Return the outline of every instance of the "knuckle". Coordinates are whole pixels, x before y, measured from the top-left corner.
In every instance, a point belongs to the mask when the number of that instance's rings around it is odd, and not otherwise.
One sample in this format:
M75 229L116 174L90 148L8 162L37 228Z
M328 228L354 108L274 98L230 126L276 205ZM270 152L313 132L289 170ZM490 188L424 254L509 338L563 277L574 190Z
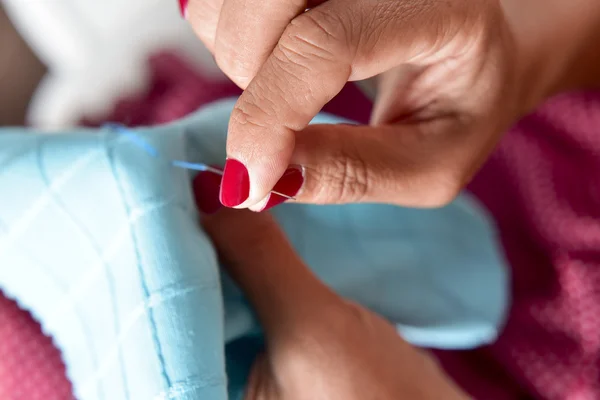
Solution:
M374 48L389 39L390 32L398 31L402 27L414 27L414 29L421 29L424 24L433 24L437 19L431 17L435 13L434 9L440 7L439 1L433 0L405 1L389 0L381 0L374 3L371 11L367 13L359 14L359 20L356 25L360 31L358 37L360 41L360 47L368 50ZM423 41L423 35L416 35L415 38L407 38L405 43ZM433 31L431 28L426 30Z
M352 153L342 152L337 155L333 156L330 163L324 170L319 180L321 189L317 196L317 202L320 199L326 200L331 203L346 203L350 202L354 203L363 201L369 193L371 180L369 167L365 161L360 157Z
M403 2L385 0L377 2L374 6L372 14L361 15L357 25L360 30L359 38L362 46L367 48L376 46L381 40L385 40L385 32L389 30L392 26L400 21L405 20L406 16L398 12L402 7ZM377 18L371 16L376 14Z
M251 127L255 127L260 129L264 129L268 128L276 117L275 107L266 98L259 102L255 95L250 91L246 91L240 99L235 105L232 111L230 118L231 122L240 126Z
M343 33L340 28L342 25L339 21L324 13L314 10L298 17L291 21L281 38L274 52L274 56L285 62L291 62L300 66L306 67L307 62L312 62L316 60L329 63L337 62L339 58L339 45L343 40Z

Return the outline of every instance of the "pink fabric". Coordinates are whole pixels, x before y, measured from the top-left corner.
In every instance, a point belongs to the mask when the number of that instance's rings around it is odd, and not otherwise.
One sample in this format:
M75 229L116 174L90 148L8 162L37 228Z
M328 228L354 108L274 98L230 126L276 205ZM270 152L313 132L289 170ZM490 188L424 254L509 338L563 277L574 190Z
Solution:
M40 326L32 319L30 314L23 311L12 301L8 300L0 293L0 400L72 400L72 394L71 386L65 375L65 370L59 352L53 345L52 340L42 334Z
M513 270L513 305L505 331L495 345L469 352L436 352L442 363L458 382L478 399L487 400L555 399L566 400L600 400L600 91L562 96L551 101L534 114L520 122L505 138L499 148L468 188L489 208L496 219L507 256ZM27 313L17 309L15 304L0 297L0 400L70 399L69 388L59 354ZM194 71L176 56L164 54L153 58L154 82L149 93L136 99L122 101L109 120L134 125L163 123L183 116L205 103L239 91L229 83L214 83ZM370 105L354 86L349 85L325 110L363 122L369 117ZM103 121L86 121L93 126Z
M533 115L520 122L504 139L496 152L469 187L493 213L499 226L504 247L513 269L513 305L509 321L499 341L491 347L468 353L440 353L441 358L448 369L479 398L488 400L524 398L522 393L545 399L584 400L600 400L600 92L585 92L566 95L553 99ZM498 376L491 376L493 370L498 371Z
M226 97L239 95L242 91L229 81L224 80L219 81L209 77L197 71L181 57L175 54L164 52L151 57L150 64L153 75L152 83L148 92L135 97L123 99L117 103L111 115L101 120L84 119L83 124L90 126L97 126L107 121L123 123L129 126L154 125L166 123L184 117L197 109L204 104ZM324 107L324 111L338 115L343 115L356 121L364 122L368 121L371 108L370 101L352 84L346 86L340 94ZM349 103L346 99L353 99Z
M198 72L184 59L174 54L168 53L161 53L150 58L150 66L152 77L148 91L136 96L123 99L117 102L111 114L99 120L84 119L83 124L89 126L98 126L108 121L121 123L130 126L149 126L163 124L184 117L202 105L224 97L237 95L241 92L236 86L227 81L216 81Z

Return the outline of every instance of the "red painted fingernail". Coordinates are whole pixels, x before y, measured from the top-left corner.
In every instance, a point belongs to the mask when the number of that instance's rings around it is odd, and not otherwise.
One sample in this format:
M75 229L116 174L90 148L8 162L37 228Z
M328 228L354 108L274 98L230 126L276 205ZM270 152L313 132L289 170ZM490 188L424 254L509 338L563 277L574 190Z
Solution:
M286 171L274 187L273 191L283 194L290 197L294 197L300 190L304 182L304 178L302 168L293 166L287 169ZM264 211L274 207L288 200L288 199L275 193L271 193L265 207L260 211Z
M200 211L205 214L212 214L218 211L222 206L219 197L220 186L222 177L218 174L208 171L204 171L197 174L193 181L193 192L196 204Z
M179 5L181 14L185 19L186 17L186 12L187 8L188 0L177 0L179 1Z
M248 170L242 163L234 159L227 159L224 170L220 193L220 200L222 204L227 207L234 207L239 205L248 199L250 191L250 183Z

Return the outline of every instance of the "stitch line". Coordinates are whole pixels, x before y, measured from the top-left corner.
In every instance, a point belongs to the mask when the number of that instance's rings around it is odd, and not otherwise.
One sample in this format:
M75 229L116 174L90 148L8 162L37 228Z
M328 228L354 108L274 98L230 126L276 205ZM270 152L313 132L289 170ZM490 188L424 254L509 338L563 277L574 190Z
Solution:
M160 371L166 387L171 387L171 380L166 370L165 361L160 341L158 336L158 332L153 310L151 307L148 311L148 320L150 327L152 339L154 344L160 366ZM109 135L104 135L105 140L104 145L105 149L110 165L111 171L118 187L123 206L129 219L132 212L132 208L128 200L117 169L114 158L114 148L109 148L107 141ZM133 227L129 226L129 231L135 254L136 261L141 287L145 301L149 299L150 294L143 265L141 263L141 256L137 236Z
M121 248L129 230L129 226L135 223L150 212L158 210L168 206L175 206L182 208L180 204L169 201L152 204L148 207L144 208L134 208L131 216L128 217L127 221L122 224L114 235L114 239L102 254L102 259L108 262L112 261L115 256ZM49 322L56 323L60 323L60 318L62 314L62 310L73 302L77 301L80 295L86 294L85 290L93 283L100 273L101 263L97 263L87 271L75 284L71 285L74 289L66 293L59 303L53 310L48 319Z
M226 378L216 375L201 378L196 375L182 381L176 382L166 391L161 392L156 395L153 400L175 400L180 398L180 396L198 389L206 389L227 384Z
M40 322L42 330L45 334L50 336L54 344L58 347L63 349L66 348L65 343L58 343L53 329L49 329L48 324L41 324L42 319L35 309L34 305L24 297L18 296L14 293L9 291L8 287L0 285L0 289L2 289L7 298L9 298L16 302L20 307L26 310L33 316L36 321ZM66 284L53 274L49 273L52 269L39 260L33 257L27 249L21 247L22 252L32 263L34 268L40 271L39 273L44 274L58 287L60 287L63 292L66 291ZM80 326L84 339L89 349L93 349L89 327L85 322L82 311L72 303L71 306L76 317L76 324ZM96 369L98 365L97 354L93 351L89 352L92 363ZM7 233L8 231L6 223L0 219L0 231ZM103 389L97 389L100 394L100 397L105 398ZM71 371L67 370L67 375L70 375Z
M82 392L84 393L91 389L86 388L93 384L93 380L102 378L107 371L111 362L115 357L116 348L126 339L129 332L138 320L138 319L152 308L160 306L165 302L184 295L198 291L218 290L218 284L215 282L195 281L197 282L186 282L186 285L176 284L163 287L152 293L148 299L138 304L128 316L122 325L122 330L117 338L115 345L107 352L102 364L93 377L89 378L89 382L84 383Z
M0 256L15 242L23 235L35 219L45 208L50 201L50 193L45 191L28 207L28 211L21 215L18 220L9 227L11 233L0 241ZM77 172L81 168L86 166L92 162L103 153L99 148L94 150L90 150L75 159L66 170L52 181L52 186L53 190L58 190L68 183ZM105 149L118 145L122 140L118 140L111 143L111 146L104 145ZM23 156L32 150L28 150L18 155ZM37 135L35 140L38 140L42 137Z
M37 258L33 255L31 250L21 244L17 244L15 247L19 249L21 254L33 264L35 268L39 270L39 273L47 276L56 286L60 288L63 293L66 293L67 289L67 286L64 281L60 279L57 275L53 273L54 270L45 266L42 261ZM3 237L4 236L9 235L9 230L8 225L0 216L0 232L4 233Z
M82 221L75 217L68 209L63 200L53 188L43 160L43 148L47 138L40 138L37 143L36 158L39 172L46 189L51 194L51 199L57 206L69 219L78 231L86 240L98 259L102 264L102 269L106 278L110 295L110 300L113 316L113 322L116 336L119 330L119 313L114 278L110 266L102 256L102 251L89 229L88 230ZM125 390L126 399L130 398L126 374L123 357L119 352L119 360L120 374ZM98 390L101 398L105 398L104 387L98 381ZM98 362L97 357L94 357L94 368L98 368Z

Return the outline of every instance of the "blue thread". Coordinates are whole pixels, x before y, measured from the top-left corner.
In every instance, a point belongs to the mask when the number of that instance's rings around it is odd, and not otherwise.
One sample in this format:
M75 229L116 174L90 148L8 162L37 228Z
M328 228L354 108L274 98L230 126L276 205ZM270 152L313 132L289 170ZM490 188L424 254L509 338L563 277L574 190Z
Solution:
M107 123L102 126L105 127L121 135L126 137L139 147L145 151L151 156L157 158L161 158L161 157L157 149L132 130L122 125L114 123ZM170 160L169 162L172 166L180 168L198 171L209 171L217 173L222 173L219 170L203 163L195 163L178 160Z
M113 123L109 123L104 125L106 127L130 139L134 143L143 149L149 154L154 157L159 157L159 153L152 145L147 142L140 136L134 133L129 129L122 125L117 124Z
M171 163L173 166L182 168L200 171L207 171L213 169L204 164L187 162L185 161L173 160Z

